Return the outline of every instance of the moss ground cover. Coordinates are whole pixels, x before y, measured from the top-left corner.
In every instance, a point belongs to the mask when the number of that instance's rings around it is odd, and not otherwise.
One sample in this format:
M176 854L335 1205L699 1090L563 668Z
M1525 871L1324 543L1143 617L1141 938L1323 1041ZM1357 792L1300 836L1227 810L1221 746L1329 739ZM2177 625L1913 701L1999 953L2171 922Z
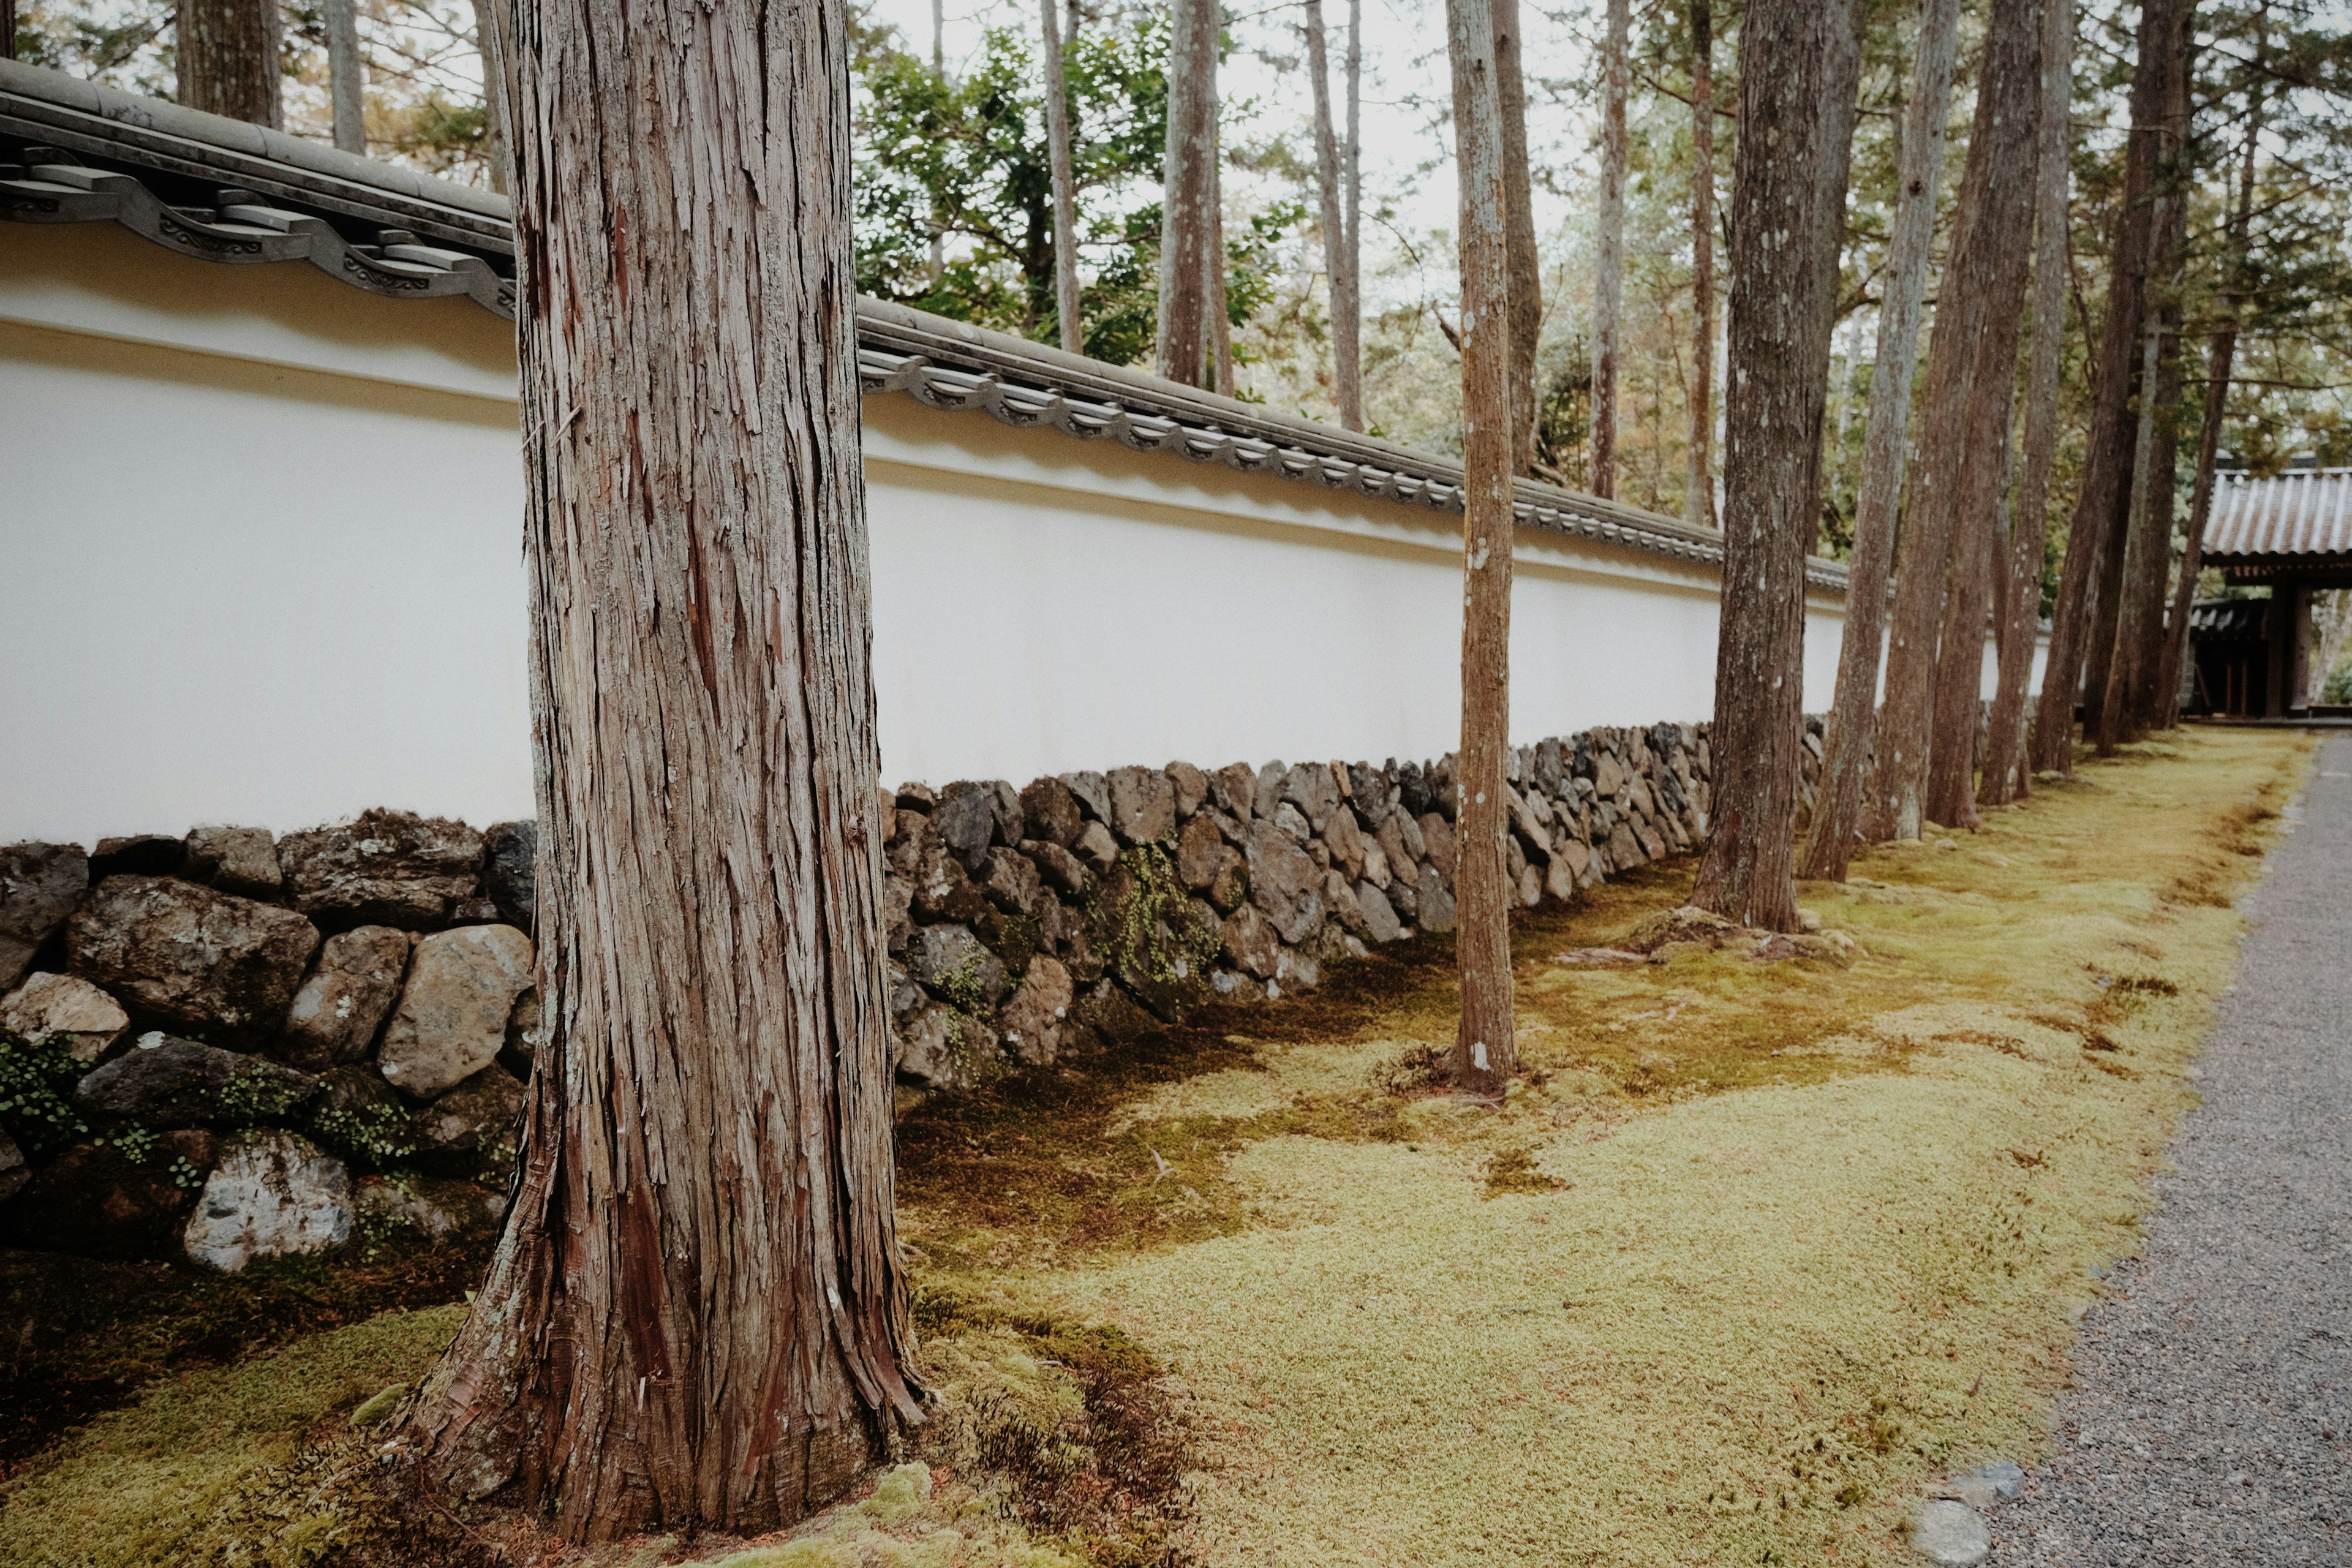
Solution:
M1454 1018L1449 952L1433 942L1387 952L1301 1001L1151 1032L1113 1062L912 1105L900 1124L900 1194L927 1370L944 1398L934 1427L876 1489L784 1540L641 1543L595 1561L837 1568L851 1564L1892 1563L1900 1518L1927 1482L1996 1453L2031 1458L2094 1268L2129 1251L2166 1138L2192 1097L2190 1059L2234 963L2242 891L2310 755L2297 735L2193 731L2102 763L1943 846L1871 851L1848 886L1801 885L1801 902L1861 944L1853 959L1757 963L1738 946L1621 968L1559 962L1682 901L1688 868L1656 868L1525 922L1515 937L1525 1078L1501 1112L1458 1110L1432 1076ZM173 1379L76 1432L0 1490L0 1563L181 1563L194 1519L256 1563L363 1562L352 1510L304 1508L350 1447L350 1410L425 1365L449 1325L413 1312L298 1340L268 1359ZM517 1562L545 1548L506 1521Z

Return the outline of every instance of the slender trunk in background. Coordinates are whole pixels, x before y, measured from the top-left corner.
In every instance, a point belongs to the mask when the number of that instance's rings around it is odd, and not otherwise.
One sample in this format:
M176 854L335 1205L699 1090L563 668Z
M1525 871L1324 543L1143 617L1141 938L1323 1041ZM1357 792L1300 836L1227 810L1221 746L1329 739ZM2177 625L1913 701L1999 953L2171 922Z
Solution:
M340 150L362 155L366 153L363 95L363 73L357 23L355 0L324 0L323 20L328 47L328 69L334 145ZM485 63L486 96L496 92Z
M1628 159L1626 117L1629 79L1630 0L1607 0L1607 32L1603 61L1602 157L1596 227L1591 413L1591 489L1597 497L1611 498L1615 495L1618 353L1621 332L1625 183Z
M2188 531L2166 637L2161 676L2165 729L2177 726L2189 639L2188 629L2201 566L2203 540L2211 507L2221 427L2226 416L2237 341L2246 301L2247 250L2259 142L2266 99L2267 5L2258 11L2254 79L2251 84L2235 207L2230 223L2227 252L2222 264L2229 282L2224 321L2209 347L2205 401L2201 416Z
M1984 342L1997 312L2017 309L2018 294L2005 290L2007 272L2021 273L2029 247L2021 237L2031 220L2032 186L2014 173L2035 163L2032 131L2039 99L2037 8L2032 0L1996 0L1986 27L1985 60L1930 348L1919 444L1900 541L1887 647L1884 700L1877 728L1878 796L1867 830L1879 837L1916 839L1925 818L1930 749L1937 735L1936 678L1955 542L1970 500L1991 504L1984 485L1967 487L1979 462L1999 463L1980 440L1990 424L1973 412L1979 372L1993 370ZM2008 396L2014 368L1998 374L1999 396ZM2021 135L2016 120L2021 97L2028 109Z
M2043 86L2040 68L2043 14L2050 0L1994 0L1990 15L1979 101L1994 103L1989 122L1980 115L1981 145L1971 132L1970 166L1982 155L1984 172L1965 273L1947 272L1943 288L1973 291L1979 321L1955 490L1954 528L1931 689L1932 731L1924 757L1921 809L1929 821L1974 830L1977 748L1984 715L1982 698L1985 636L2002 533L2003 489L2011 472L2007 451L2013 425L2020 336L2025 308L2036 204L2034 182L2013 174L2037 168Z
M1537 362L1542 320L1538 256L1533 222L1519 0L1489 0L1496 30L1496 76L1503 154L1503 211L1508 273L1509 368L1513 405L1511 431L1513 472L1532 475L1538 412Z
M1361 365L1360 121L1361 37L1361 0L1349 0L1349 38L1346 63L1346 142L1343 153L1343 242L1340 271L1334 279L1335 373L1340 419L1345 428L1359 431L1365 429Z
M2025 760L2025 727L2048 537L2048 496L2057 434L2059 378L2068 276L2068 200L2074 0L2045 0L2042 57L2042 99L2038 137L2033 254L2032 332L2023 418L2021 468L2011 507L2011 535L1996 695L1990 718L1979 802L1989 806L2023 798L2031 788Z
M2157 173L2165 150L2162 135L2172 57L2184 45L2189 15L2187 0L2144 0L2130 101L2132 125L2126 147L2124 184L2112 237L2105 317L2091 369L2092 406L2081 473L2060 580L2049 654L2031 738L2032 770L2073 773L2074 710L2097 636L2107 563L2118 549L2126 511L2135 428L2134 394L2141 331L2142 297Z
M1824 765L1802 872L1807 878L1844 880L1855 836L1864 821L1863 789L1874 734L1886 596L1892 568L1908 437L1912 390L1956 59L1958 0L1925 0L1904 131L1898 196L1882 300L1835 697L1827 725Z
M541 0L503 18L515 111L520 367L539 863L538 981L549 1035L525 1102L520 1170L499 1247L463 1327L410 1405L393 1452L418 1485L465 1500L497 1495L575 1544L651 1531L761 1533L838 1498L920 1412L902 1371L909 1331L894 1224L887 956L855 324L846 3L710 0L626 8L612 0Z
M15 41L17 26L17 9L16 0L0 0L0 58L16 58Z
M1212 385L1210 360L1213 346L1207 289L1215 168L1215 77L1219 19L1219 0L1173 0L1167 79L1168 101L1159 288L1157 371L1163 376L1194 387Z
M282 128L280 49L282 26L277 0L184 0L177 12L175 48L177 101L187 107L277 129Z
M511 85L511 48L509 37L500 30L508 25L508 9L500 5L482 3L476 5L476 32L485 89L485 108L488 122L488 159L492 189L499 195L509 195L513 187L513 131L509 110Z
M1212 162L1209 241L1205 252L1204 295L1211 338L1213 391L1230 397L1236 392L1222 201L1222 151L1220 136Z
M1692 192L1693 279L1695 331L1690 409L1689 476L1685 515L1695 526L1715 526L1713 472L1713 390L1716 326L1714 264L1715 187L1711 0L1690 0L1689 16L1693 51L1691 66L1694 125L1694 166Z
M1789 931L1798 924L1791 867L1800 778L1805 569L1817 531L1819 455L1859 72L1856 5L1819 0L1751 0L1742 22L1731 227L1722 589L1711 747L1716 767L1709 833L1691 902L1746 924Z
M1345 376L1339 363L1344 353L1341 320L1349 233L1342 211L1340 152L1334 132L1330 100L1327 44L1321 0L1305 0L1305 31L1311 89L1322 249L1331 305L1333 329L1335 394ZM1340 395L1342 424L1351 429L1360 429L1360 409L1353 421L1349 418L1345 397Z
M935 199L930 221L931 232L929 264L929 285L935 293L941 286L944 279L944 217ZM943 42L944 35L944 0L932 0L931 12L932 33L931 48L931 68L934 79L943 86L945 81Z
M1056 0L1041 0L1041 10L1055 268L1055 294L1059 347L1070 353L1083 353L1083 323L1077 271L1073 145L1064 50Z
M2172 465L2161 449L2173 437L2180 381L2176 340L2168 330L2168 310L2149 310L2144 334L2140 405L2129 505L2130 520L2117 578L2115 638L2105 684L2086 693L2086 723L2099 756L2113 756L2119 746L2141 739L2135 699L2139 682L2138 656L2153 612L2162 602L2163 574L2168 565L2173 517Z
M1455 777L1457 835L1457 961L1462 1006L1452 1068L1457 1087L1466 1097L1499 1104L1516 1068L1516 1034L1508 918L1517 896L1507 875L1508 638L1515 519L1513 468L1514 421L1506 163L1494 13L1487 0L1447 0L1447 19L1458 174L1465 471L1464 492L1465 592L1462 649L1463 715Z

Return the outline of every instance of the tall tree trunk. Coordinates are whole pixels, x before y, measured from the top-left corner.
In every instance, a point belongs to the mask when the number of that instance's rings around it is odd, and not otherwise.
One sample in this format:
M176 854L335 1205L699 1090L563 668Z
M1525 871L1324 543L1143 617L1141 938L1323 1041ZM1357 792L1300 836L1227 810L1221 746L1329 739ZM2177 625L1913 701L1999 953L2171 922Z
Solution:
M505 7L487 0L479 0L475 8L477 42L479 49L484 83L488 167L492 190L500 195L509 195L513 187L512 123L509 112L511 43L500 31L509 19Z
M1360 432L1365 426L1360 353L1361 334L1360 142L1361 0L1349 0L1348 48L1346 61L1346 142L1343 153L1343 243L1340 271L1333 279L1336 387L1341 422L1346 428Z
M1979 801L1997 805L2024 797L2030 788L2025 759L2025 727L2047 543L2049 484L2056 444L2059 380L2068 267L2068 195L2074 0L2045 0L2042 59L2042 96L2037 153L2032 339L2023 423L2021 471L2013 501L1996 696L1987 729L1987 750Z
M325 0L323 10L324 29L328 43L329 79L333 144L340 150L362 155L366 153L363 95L363 68L358 32L355 0ZM487 68L485 73L486 98L496 93Z
M1340 363L1347 349L1342 320L1349 233L1342 209L1341 153L1334 132L1329 89L1327 43L1321 0L1305 0L1305 29L1312 97L1322 249L1331 305L1334 347L1334 381L1343 425L1351 429L1361 429L1360 390L1353 420L1341 385L1348 376Z
M1602 161L1596 227L1591 413L1591 489L1597 497L1615 496L1617 389L1622 308L1625 180L1628 162L1626 115L1629 83L1630 0L1607 0L1607 30L1603 61Z
M1210 232L1205 255L1204 293L1211 342L1213 389L1222 395L1232 396L1235 392L1235 369L1229 304L1225 242L1223 222L1221 126L1211 171Z
M1084 331L1077 271L1077 242L1076 229L1076 194L1068 93L1057 0L1040 0L1055 261L1055 291L1059 347L1073 354L1083 353Z
M1496 62L1497 29L1489 0L1446 0L1458 175L1465 470L1464 496L1465 584L1462 653L1463 719L1455 779L1457 830L1457 960L1462 1004L1454 1059L1454 1080L1465 1097L1500 1103L1516 1067L1515 1013L1508 919L1516 898L1507 873L1508 640L1514 542L1514 403L1504 120Z
M178 9L175 44L178 101L188 107L277 129L282 128L280 49L282 26L277 0L184 0Z
M931 229L929 262L929 281L934 293L941 288L944 279L944 217L939 202L934 198L930 221ZM944 87L946 79L944 68L944 0L931 0L931 68L934 79Z
M608 0L548 0L511 14L526 520L540 854L539 981L549 1033L526 1101L520 1179L496 1256L462 1330L415 1399L399 1440L423 1485L546 1511L562 1539L591 1543L641 1531L768 1531L837 1497L878 1453L887 1427L920 1418L902 1372L907 1318L895 1232L878 795L852 273L846 5L832 0L780 10L749 0L629 10Z
M1862 791L1874 735L1886 595L1893 562L1906 452L1913 383L1956 58L1958 0L1925 0L1904 131L1898 197L1882 302L1836 690L1827 727L1824 767L1804 862L1803 876L1842 881L1848 872L1852 846L1864 819Z
M1689 19L1692 39L1692 97L1694 119L1694 166L1692 190L1693 284L1695 331L1690 409L1689 476L1685 514L1694 525L1711 527L1716 523L1713 477L1713 387L1716 326L1714 262L1715 192L1714 89L1712 64L1712 0L1690 0Z
M1216 152L1215 77L1220 0L1173 0L1168 68L1168 102L1159 291L1157 369L1160 375L1192 386L1210 386L1213 331L1207 296Z
M1725 552L1711 745L1716 765L1710 828L1691 901L1743 923L1788 931L1798 923L1791 871L1801 742L1804 570L1816 534L1820 444L1859 73L1858 7L1843 0L1751 0L1742 23L1731 229L1727 401Z
M16 0L0 0L0 58L16 58L15 39L17 27L17 12Z
M2116 665L2101 715L2102 751L2139 739L2156 723L2163 647L2162 620L2176 514L2179 408L2183 380L2176 311L2168 305L2160 314L2155 390L2145 421L2148 437L2136 489L2134 525L2126 547L2125 580Z
M1489 0L1496 31L1495 60L1503 159L1503 213L1508 275L1509 369L1513 404L1511 431L1513 472L1532 475L1538 403L1536 378L1542 315L1538 256L1533 221L1519 0Z
M2124 183L2112 237L2105 317L2092 369L2092 409L2084 460L2060 581L2050 648L2031 741L2032 770L2073 772L2074 710L2096 645L2110 562L2118 557L2127 507L2136 420L2132 405L2139 355L2144 282L2158 164L2166 150L2162 140L2173 57L2185 44L2190 0L2146 0L2141 8ZM2104 671L2094 691L2104 696Z
M1920 448L1900 542L1878 733L1879 798L1872 832L1915 839L1927 816L1931 747L1938 732L1937 677L1957 542L1961 561L1973 564L1982 557L1973 530L1990 526L1991 485L2000 469L1996 442L2005 437L2032 209L2032 186L2012 172L2033 164L2040 83L2037 0L1996 0L1987 23L1984 67L1930 348ZM1984 599L1974 596L1974 621L1951 658L1980 660ZM1998 420L1979 399L2000 404Z
M1984 172L1965 275L1947 274L1945 286L1972 290L1979 325L1969 382L1954 527L1932 685L1932 735L1926 751L1921 809L1932 821L1973 830L1978 825L1975 805L1977 746L1982 722L1984 642L2001 531L2004 489L2011 472L2007 452L2013 422L2018 353L2035 216L2035 184L2008 173L2036 166L2043 88L2040 68L2043 12L2051 0L1995 0L1990 16L1979 101L1993 100L1993 113L1981 143L1972 135L1970 166L1982 153Z

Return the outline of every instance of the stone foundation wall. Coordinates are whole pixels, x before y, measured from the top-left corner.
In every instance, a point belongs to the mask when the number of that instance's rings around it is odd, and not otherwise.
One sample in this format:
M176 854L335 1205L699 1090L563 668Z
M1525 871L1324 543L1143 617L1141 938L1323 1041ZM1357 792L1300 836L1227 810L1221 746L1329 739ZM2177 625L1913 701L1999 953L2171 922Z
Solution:
M102 1257L183 1258L233 1272L257 1257L323 1252L410 1233L435 1240L496 1223L514 1156L514 1129L538 1037L531 823L489 827L375 810L351 823L278 837L255 827L0 849L0 1242ZM1374 945L1454 929L1452 759L1430 764L1318 762L1204 769L1183 763L1044 778L906 785L887 795L887 916L898 1077L929 1090L964 1090L1010 1070L1084 1060L1151 1024L1213 1002L1251 1003L1304 990ZM1545 740L1513 755L1509 868L1527 907L1696 846L1706 831L1711 760L1704 726L1666 724ZM1820 743L1816 723L1806 745L1808 801Z

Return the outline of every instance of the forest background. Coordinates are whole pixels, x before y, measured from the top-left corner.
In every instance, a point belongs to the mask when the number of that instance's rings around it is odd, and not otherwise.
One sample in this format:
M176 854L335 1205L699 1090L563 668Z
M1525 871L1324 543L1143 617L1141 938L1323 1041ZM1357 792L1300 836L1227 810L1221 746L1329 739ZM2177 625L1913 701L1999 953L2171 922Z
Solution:
M2352 467L2352 5L2310 0L2209 3L2196 11L2191 145L2178 174L2191 213L2178 279L2185 389L2176 425L2177 547L2184 537L2205 400L2204 346L2234 309L2242 321L2220 446L2227 465L2271 474L2297 462ZM856 9L857 267L864 291L1042 341L1053 340L1054 257L1038 10L1004 0L872 0ZM1434 0L1361 0L1363 365L1367 425L1375 433L1432 450L1460 451L1455 196L1442 6ZM1716 222L1724 223L1737 123L1739 0L1650 0L1633 5L1617 496L1675 516L1686 511L1694 362L1694 13L1707 11L1714 37ZM1330 330L1301 4L1248 0L1225 7L1219 73L1222 202L1238 395L1315 418L1334 417ZM1085 349L1098 358L1149 366L1153 343L1168 29L1163 5L1058 0L1072 103ZM1542 288L1538 471L1576 486L1588 477L1603 0L1523 7L1530 165ZM1917 11L1914 0L1875 0L1869 8L1826 427L1820 552L1849 551ZM2112 211L2120 189L2136 4L2087 0L2077 12L2070 271L2044 596L2054 591L2086 421L2088 335L2102 317ZM422 0L359 0L370 153L466 183L496 184L498 163L472 7ZM154 97L173 95L171 0L19 0L16 57ZM331 141L322 5L284 6L284 117L289 132ZM1967 149L1983 7L1965 5L1935 256L1941 262ZM2328 700L2352 701L2352 605L2331 594L2316 607ZM2260 105L2244 257L2229 241L2251 113ZM1349 12L1328 5L1334 100L1341 95ZM1715 384L1722 379L1721 299L1716 301ZM2209 572L2204 596L2232 593Z

